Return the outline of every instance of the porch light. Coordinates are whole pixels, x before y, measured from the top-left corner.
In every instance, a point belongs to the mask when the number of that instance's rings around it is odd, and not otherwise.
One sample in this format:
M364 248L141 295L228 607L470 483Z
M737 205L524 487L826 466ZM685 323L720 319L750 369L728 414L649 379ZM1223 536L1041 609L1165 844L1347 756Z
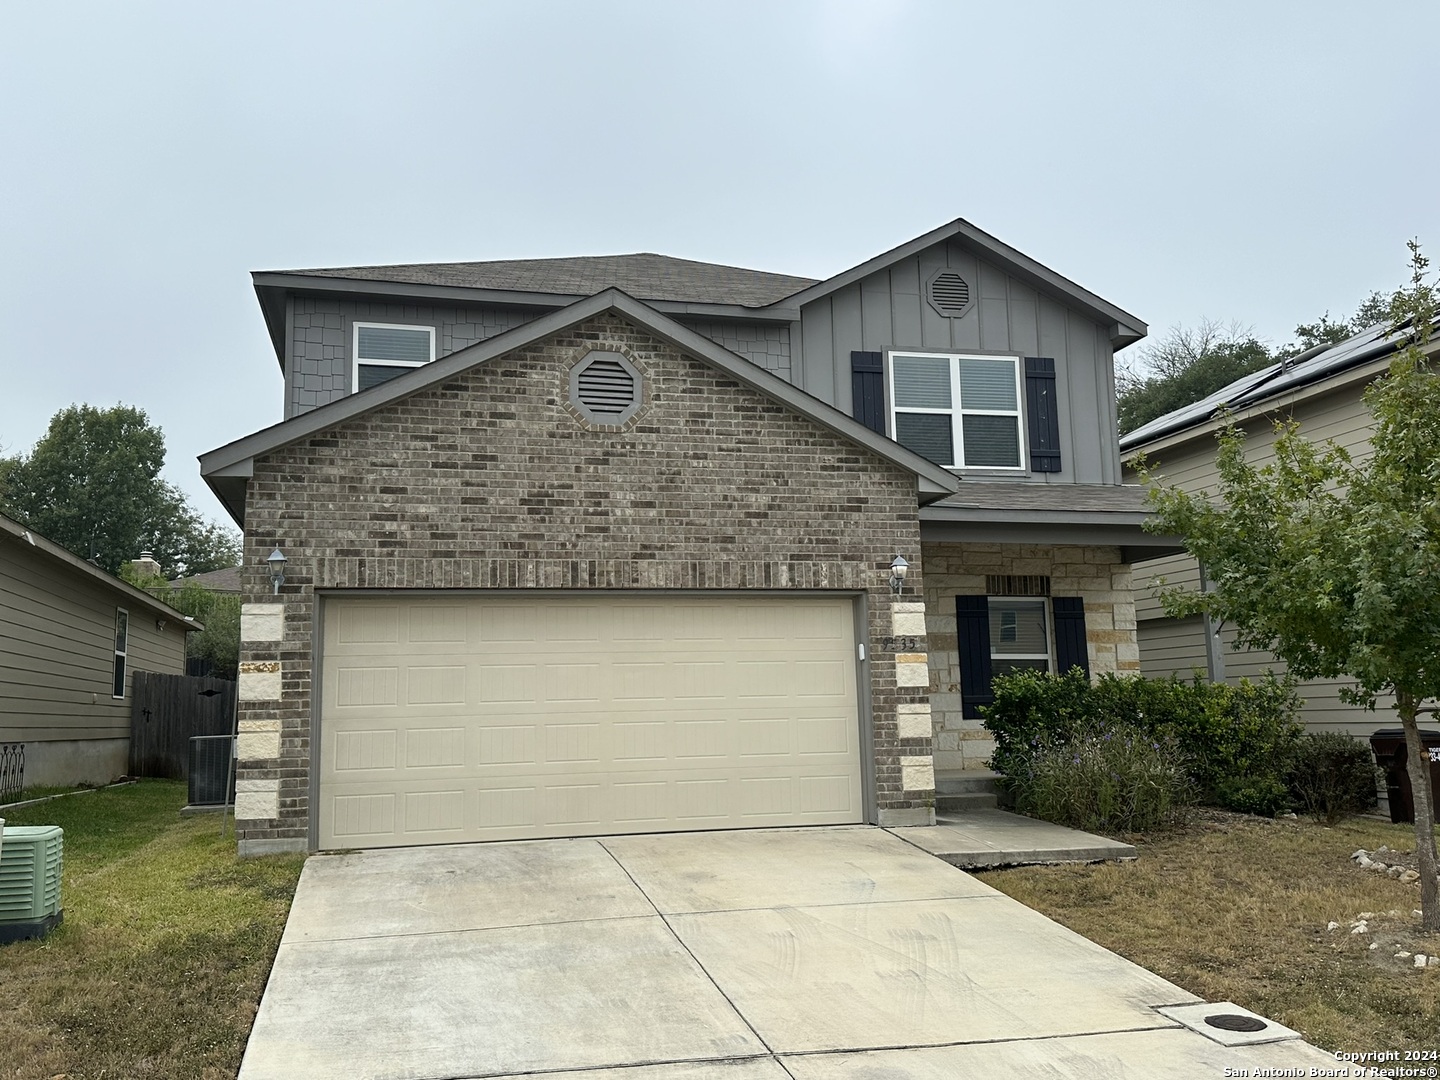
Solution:
M274 594L278 595L285 579L284 570L287 559L278 546L266 560L268 565Z
M904 581L908 571L908 561L898 552L890 566L891 574L889 582L892 593L899 595L902 592Z

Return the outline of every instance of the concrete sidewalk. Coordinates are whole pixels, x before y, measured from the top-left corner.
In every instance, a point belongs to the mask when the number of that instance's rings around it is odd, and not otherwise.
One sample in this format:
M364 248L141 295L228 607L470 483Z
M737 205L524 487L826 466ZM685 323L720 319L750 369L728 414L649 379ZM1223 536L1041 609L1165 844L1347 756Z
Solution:
M558 1080L931 1080L973 1076L1182 1080L1249 1070L1335 1066L1332 1058L1273 1025L1257 1037L1285 1040L1236 1048L1196 1032L1167 1007L1199 1004L1192 994L1088 941L886 831L871 826L632 836L369 851L311 858L305 868L241 1069L240 1080L469 1080L541 1073Z
M981 869L1011 866L1135 859L1137 854L1134 846L1096 835L996 809L974 809L938 815L936 826L897 828L889 830L896 836L953 865L965 869Z

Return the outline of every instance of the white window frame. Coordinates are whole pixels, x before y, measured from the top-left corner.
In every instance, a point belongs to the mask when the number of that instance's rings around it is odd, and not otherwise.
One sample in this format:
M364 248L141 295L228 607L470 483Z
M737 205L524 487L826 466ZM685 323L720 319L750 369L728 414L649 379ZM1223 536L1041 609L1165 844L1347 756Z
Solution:
M947 415L951 417L952 451L961 463L953 462L943 466L955 471L980 471L1008 473L1027 473L1029 468L1028 445L1024 417L1024 388L1021 368L1022 358L1014 354L990 354L967 352L937 352L897 349L886 352L887 435L896 442L896 412L935 415ZM906 406L898 409L895 404L894 371L893 359L898 356L925 359L945 359L949 361L951 388L951 407L947 409L931 409ZM960 464L965 461L963 419L965 415L1014 417L1016 421L1017 445L1019 464L1015 466L975 465ZM971 409L964 406L960 388L960 360L1009 361L1015 372L1016 410Z
M379 366L403 368L411 368L420 367L436 359L436 329L433 325L413 324L395 324L375 322L357 322L352 323L352 350L351 393L359 392L359 370L361 366ZM420 362L361 357L359 343L360 332L361 328L378 329L387 329L428 332L429 338L429 360Z
M113 652L112 683L112 700L124 700L128 673L128 662L129 613L127 609L117 608L112 640ZM120 639L121 621L122 617L124 621L124 635L123 648ZM113 693L117 675L121 691L120 695Z
M1046 664L1046 673L1054 673L1056 666L1053 610L1048 598L1031 596L993 596L987 596L988 613L993 624L996 617L995 602L1002 602L1025 604L1038 604L1044 614L1045 624L1046 654L996 653L992 644L990 651L992 670L996 661L1025 661L1044 660Z

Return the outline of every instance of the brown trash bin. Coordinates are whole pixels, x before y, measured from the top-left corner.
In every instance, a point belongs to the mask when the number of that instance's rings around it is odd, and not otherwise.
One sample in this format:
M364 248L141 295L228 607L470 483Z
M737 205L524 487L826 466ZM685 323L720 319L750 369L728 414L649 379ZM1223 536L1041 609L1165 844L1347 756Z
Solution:
M1378 765L1385 771L1391 819L1392 823L1411 822L1415 820L1414 800L1407 762L1408 752L1403 728L1390 728L1375 731L1369 739ZM1432 817L1438 811L1433 802L1440 802L1440 731L1422 729L1420 733L1423 745L1429 751L1432 798Z

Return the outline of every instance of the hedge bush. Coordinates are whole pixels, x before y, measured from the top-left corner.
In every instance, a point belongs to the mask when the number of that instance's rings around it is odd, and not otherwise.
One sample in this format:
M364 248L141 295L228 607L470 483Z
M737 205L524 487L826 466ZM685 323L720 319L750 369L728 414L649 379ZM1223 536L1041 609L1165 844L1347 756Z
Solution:
M1193 785L1185 768L1184 757L1171 739L1158 739L1133 724L1119 724L1079 727L1064 743L1047 740L1035 748L1023 773L1013 778L1012 789L1019 812L1064 825L1094 831L1143 831L1171 824L1182 817L1192 800Z
M1288 775L1289 789L1297 804L1317 820L1333 825L1343 815L1370 809L1377 804L1381 770L1375 765L1370 749L1366 744L1342 732L1308 733L1299 740L1292 753Z
M984 709L984 723L997 742L991 764L1014 789L1019 778L1031 772L1032 760L1042 749L1066 745L1088 732L1117 725L1148 734L1155 744L1174 747L1200 797L1243 812L1274 814L1288 802L1288 765L1302 729L1297 719L1300 703L1292 680L1267 676L1257 681L1242 680L1237 686L1194 679L1151 679L1103 674L1093 685L1078 667L1062 675L1019 671L994 679L994 703Z

